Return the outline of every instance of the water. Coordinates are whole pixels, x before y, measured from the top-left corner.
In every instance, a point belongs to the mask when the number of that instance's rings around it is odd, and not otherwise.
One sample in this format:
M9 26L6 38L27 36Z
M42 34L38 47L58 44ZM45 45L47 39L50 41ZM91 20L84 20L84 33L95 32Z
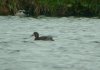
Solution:
M78 18L70 17L66 18L66 17L59 18L53 17L46 17L35 19L37 18L29 18L23 17L23 18L12 16L0 16L0 70L100 70L100 28L100 19L92 18ZM36 31L39 32L41 36L44 35L52 35L55 41L34 41L34 37L30 37L31 34Z

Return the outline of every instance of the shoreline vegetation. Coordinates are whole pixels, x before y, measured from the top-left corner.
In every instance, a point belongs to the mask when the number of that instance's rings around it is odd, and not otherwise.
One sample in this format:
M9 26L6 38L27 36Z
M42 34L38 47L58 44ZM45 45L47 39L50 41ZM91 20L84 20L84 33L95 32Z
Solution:
M0 0L0 15L6 15L4 16L9 15L15 15L18 10L25 10L25 12L24 13L29 16L36 17L40 15L50 16L53 17L51 16L62 17L64 16L65 17L69 16L84 17L100 17L100 0Z

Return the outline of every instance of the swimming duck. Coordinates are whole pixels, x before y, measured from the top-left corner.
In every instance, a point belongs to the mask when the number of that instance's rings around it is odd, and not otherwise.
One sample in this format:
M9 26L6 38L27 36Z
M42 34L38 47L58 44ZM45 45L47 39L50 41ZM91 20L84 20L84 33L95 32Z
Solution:
M35 38L34 40L43 40L48 41L46 40L50 41L54 41L52 37L50 36L43 36L39 37L39 33L37 32L35 32L31 35L36 37Z

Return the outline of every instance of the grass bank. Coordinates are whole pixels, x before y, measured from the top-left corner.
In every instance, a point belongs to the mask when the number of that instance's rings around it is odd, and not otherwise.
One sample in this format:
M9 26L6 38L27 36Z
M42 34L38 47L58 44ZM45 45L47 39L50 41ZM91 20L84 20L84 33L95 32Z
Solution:
M81 16L90 17L97 16L95 17L100 17L100 0L0 0L0 15L14 15L18 10L23 9L27 11L28 11L28 13L32 16L46 15L47 16L59 16L57 17L66 16Z

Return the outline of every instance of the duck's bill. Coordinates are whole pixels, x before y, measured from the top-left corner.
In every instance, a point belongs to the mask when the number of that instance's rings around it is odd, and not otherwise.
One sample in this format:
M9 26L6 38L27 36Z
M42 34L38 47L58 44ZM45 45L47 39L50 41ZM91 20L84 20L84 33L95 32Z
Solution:
M31 37L35 35L33 34L32 34Z

